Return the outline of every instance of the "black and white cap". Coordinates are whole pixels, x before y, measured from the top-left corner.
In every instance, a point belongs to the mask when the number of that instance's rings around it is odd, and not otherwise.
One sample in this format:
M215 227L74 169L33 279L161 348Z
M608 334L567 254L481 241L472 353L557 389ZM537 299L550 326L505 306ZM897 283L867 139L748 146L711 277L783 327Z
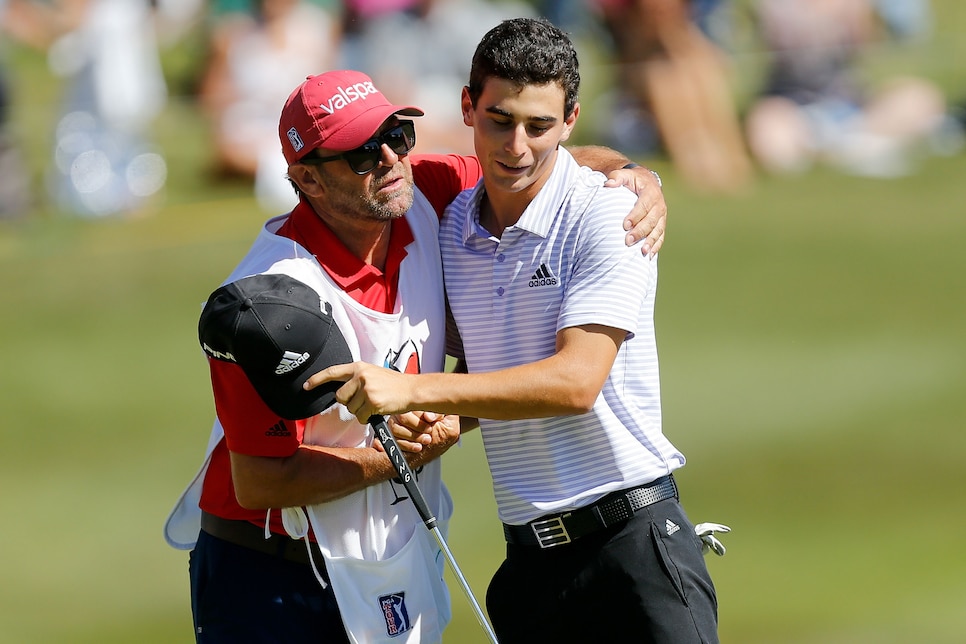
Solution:
M310 417L323 411L335 403L335 391L343 384L335 381L305 392L302 386L310 376L327 367L354 361L350 349L331 315L331 305L323 302L314 289L294 278L279 274L260 274L229 283L215 290L208 299L199 321L199 337L203 350L212 358L238 364L268 407L284 419L297 420Z

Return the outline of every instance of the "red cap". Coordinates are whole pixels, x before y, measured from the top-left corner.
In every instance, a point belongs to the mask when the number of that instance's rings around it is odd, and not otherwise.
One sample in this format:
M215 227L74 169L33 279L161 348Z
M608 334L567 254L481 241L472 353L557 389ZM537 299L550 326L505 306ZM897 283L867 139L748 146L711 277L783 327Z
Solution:
M390 115L423 116L424 112L415 106L395 106L375 86L367 75L357 71L340 70L309 77L293 91L284 105L279 122L279 133L284 156L289 165L295 163L307 153L319 147L338 152L354 149L369 141Z

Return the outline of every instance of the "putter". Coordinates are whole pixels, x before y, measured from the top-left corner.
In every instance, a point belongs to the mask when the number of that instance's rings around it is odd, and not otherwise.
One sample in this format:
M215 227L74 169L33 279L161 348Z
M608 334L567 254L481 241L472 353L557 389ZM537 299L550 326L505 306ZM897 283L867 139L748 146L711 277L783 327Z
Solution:
M383 416L374 414L367 421L373 427L413 503L417 511L427 528L432 532L475 612L477 618L492 643L498 644L497 638L474 595L437 525L437 520L428 507L426 500L418 486L416 479L408 463L402 453Z

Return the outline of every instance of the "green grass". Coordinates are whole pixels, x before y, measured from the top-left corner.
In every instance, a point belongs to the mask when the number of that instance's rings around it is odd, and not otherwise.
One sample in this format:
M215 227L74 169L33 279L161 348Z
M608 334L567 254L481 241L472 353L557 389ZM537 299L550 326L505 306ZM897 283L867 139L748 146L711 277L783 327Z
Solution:
M966 460L966 252L966 155L928 160L915 176L889 181L860 180L820 170L794 179L760 179L745 196L717 199L690 193L663 160L650 160L664 175L671 214L668 244L662 255L657 317L667 433L690 458L679 479L691 518L731 524L727 557L708 559L719 593L722 641L740 643L958 643L966 632L966 559L961 554L966 524L963 464ZM203 125L188 100L175 99L157 127L172 170L166 199L152 215L133 220L81 221L62 216L43 204L29 221L0 226L0 340L1 370L0 505L3 509L0 631L9 642L191 642L186 554L168 549L160 534L165 515L201 460L212 414L206 367L197 345L195 326L200 304L246 250L263 218L244 185L213 183L207 173ZM446 456L447 479L458 504L449 544L480 600L504 549L477 434ZM38 179L45 162L58 91L36 55L15 50L18 122L30 133L27 162ZM458 585L451 582L455 618L446 638L451 642L484 641ZM939 40L942 60L924 58L951 90L966 89L966 71L951 67L948 37ZM963 10L949 0L935 5L944 17Z

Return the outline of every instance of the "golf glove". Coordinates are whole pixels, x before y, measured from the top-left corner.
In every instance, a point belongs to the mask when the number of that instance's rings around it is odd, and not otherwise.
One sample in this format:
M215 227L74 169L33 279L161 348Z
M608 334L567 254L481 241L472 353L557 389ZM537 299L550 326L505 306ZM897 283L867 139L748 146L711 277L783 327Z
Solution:
M726 548L714 535L715 532L724 533L730 532L730 527L716 523L700 523L695 526L695 532L702 542L702 554L707 554L712 551L719 556L724 556L726 552Z

